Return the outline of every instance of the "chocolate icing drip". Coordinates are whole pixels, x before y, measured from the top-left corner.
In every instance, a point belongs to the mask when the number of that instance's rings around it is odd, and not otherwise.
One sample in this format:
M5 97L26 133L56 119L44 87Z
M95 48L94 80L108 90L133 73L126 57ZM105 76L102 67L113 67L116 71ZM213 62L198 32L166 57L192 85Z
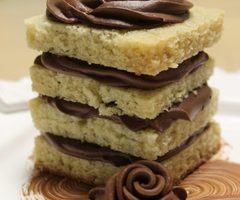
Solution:
M186 60L182 63L176 68L161 72L158 75L154 76L143 75L139 76L129 72L123 71L109 67L105 67L100 65L95 64L91 64L91 65L84 61L64 56L60 56L49 53L44 53L40 56L35 59L35 63L45 67L53 71L61 73L75 76L86 77L91 78L101 83L115 87L121 87L134 88L148 90L156 89L177 81L183 78L191 73L195 71L202 66L207 62L209 58L207 54L201 51L200 53Z
M127 166L121 171L117 173L110 177L106 184L105 188L98 187L90 190L89 195L89 200L98 200L96 199L104 200L134 200L138 199L145 200L149 199L160 200L185 200L187 196L186 191L182 188L178 187L173 189L173 180L171 175L166 168L157 162L145 160L142 160Z
M184 21L188 18L189 14L189 10L193 5L189 2L185 0L47 0L47 15L50 20L52 20L67 24L86 24L99 27L121 29L131 29L150 28L164 25L170 23L179 23Z
M52 145L61 152L68 155L79 158L88 160L99 161L110 163L116 166L124 166L128 164L130 164L136 161L141 160L141 158L137 157L117 151L112 150L109 148L105 147L101 147L98 145L90 143L84 142L74 139L66 138L52 134L48 133L43 133L43 135L48 142L48 143ZM185 149L193 143L208 127L207 125L206 127L202 128L199 130L193 133L192 136L185 141L179 146L169 152L163 156L158 158L156 161L161 162L170 158L176 155L180 152Z
M231 200L235 200L240 199L240 164L232 163L224 161L216 160L218 161L213 161L209 162L202 166L191 175L186 178L180 185L185 188L188 192L188 199L191 200Z
M194 119L197 114L201 111L209 104L212 94L211 90L206 84L196 91L197 95L193 93L190 93L189 96L180 103L171 107L168 111L162 113L154 119L150 120L151 119L142 119L137 117L133 117L125 115L121 116L115 115L109 117L107 116L99 116L98 110L85 104L71 102L55 98L45 96L41 97L47 101L47 102L54 106L63 113L78 117L82 119L85 119L94 117L105 118L124 125L134 132L138 131L143 130L147 128L152 128L160 132L162 132L171 126L174 121L179 119L188 120L190 121Z

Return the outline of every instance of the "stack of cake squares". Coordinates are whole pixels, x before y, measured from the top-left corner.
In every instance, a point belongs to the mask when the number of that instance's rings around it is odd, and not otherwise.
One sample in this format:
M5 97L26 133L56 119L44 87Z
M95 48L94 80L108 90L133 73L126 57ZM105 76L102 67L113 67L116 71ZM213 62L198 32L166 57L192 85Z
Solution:
M161 162L173 175L175 182L178 182L217 152L220 147L220 131L218 125L212 119L217 109L218 94L216 90L208 86L207 82L212 74L214 65L213 59L203 50L218 41L222 32L223 14L220 10L208 9L194 6L190 11L189 18L183 22L149 29L129 30L102 28L95 27L83 24L71 24L61 23L44 15L34 17L26 20L28 46L41 52L31 68L32 89L39 93L38 97L30 101L30 106L33 120L40 133L35 142L34 157L35 165L38 169L77 179L90 184L103 185L110 176L125 166L136 161L144 159Z

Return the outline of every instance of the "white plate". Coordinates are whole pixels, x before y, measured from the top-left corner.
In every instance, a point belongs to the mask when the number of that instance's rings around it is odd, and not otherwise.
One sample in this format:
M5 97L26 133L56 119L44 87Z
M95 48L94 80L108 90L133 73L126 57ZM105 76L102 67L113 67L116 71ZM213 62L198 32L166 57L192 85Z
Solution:
M30 156L33 149L34 142L33 138L38 132L33 126L29 111L15 114L0 114L0 131L1 129L0 138L0 191L1 199L8 200L19 200L19 194L22 184L28 179L31 170L31 166L29 166L28 157ZM229 75L218 69L210 83L214 86L221 89L221 97L219 111L215 119L221 123L223 137L231 146L227 150L231 160L235 161L240 163L240 111L240 93L237 94L236 90L236 86L240 85L240 74Z

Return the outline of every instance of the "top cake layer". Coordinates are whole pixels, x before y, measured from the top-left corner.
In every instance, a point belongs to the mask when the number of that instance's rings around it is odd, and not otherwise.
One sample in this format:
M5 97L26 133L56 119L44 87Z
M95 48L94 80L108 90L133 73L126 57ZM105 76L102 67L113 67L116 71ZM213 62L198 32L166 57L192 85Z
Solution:
M61 55L65 55L86 61L127 71L137 74L155 75L170 68L177 67L179 63L194 55L205 48L210 46L218 40L221 34L223 21L223 12L215 9L207 9L199 7L194 7L190 12L189 19L181 23L169 25L157 28L130 31L126 30L115 30L92 28L85 25L73 25L64 24L48 20L46 16L39 16L26 20L27 30L27 38L30 47L42 51Z

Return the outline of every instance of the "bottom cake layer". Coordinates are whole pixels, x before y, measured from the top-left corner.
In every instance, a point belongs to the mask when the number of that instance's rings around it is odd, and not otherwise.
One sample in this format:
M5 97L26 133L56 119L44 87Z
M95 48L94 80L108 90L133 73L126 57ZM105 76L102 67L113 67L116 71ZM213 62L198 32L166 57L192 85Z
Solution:
M45 139L43 135L36 138L35 151L34 155L36 166L40 169L49 171L53 173L64 175L75 178L87 183L97 185L103 185L110 176L122 168L112 165L114 164L107 163L100 161L95 161L77 158L60 152ZM191 172L202 163L209 159L214 153L216 153L220 146L220 131L218 125L214 123L210 123L207 129L206 128L193 143L179 153L167 159L162 162L163 165L168 168L174 178L175 182L178 182Z

